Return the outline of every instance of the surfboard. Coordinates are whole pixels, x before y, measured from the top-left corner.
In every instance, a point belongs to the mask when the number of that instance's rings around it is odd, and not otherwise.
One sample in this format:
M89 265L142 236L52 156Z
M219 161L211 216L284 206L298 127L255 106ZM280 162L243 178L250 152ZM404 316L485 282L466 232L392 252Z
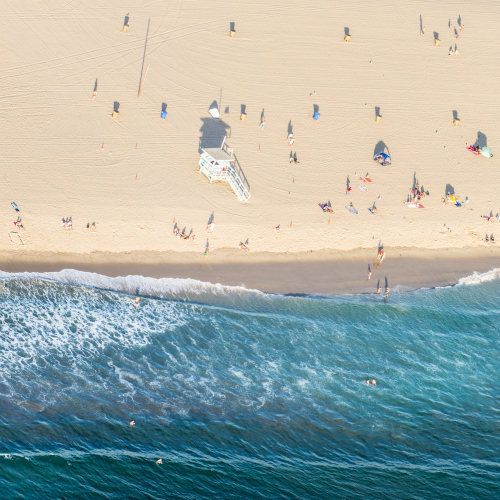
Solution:
M359 185L356 186L362 191L367 191L367 188L363 186Z
M360 180L364 181L362 182L367 182L371 183L372 181L373 180L367 177L360 177Z

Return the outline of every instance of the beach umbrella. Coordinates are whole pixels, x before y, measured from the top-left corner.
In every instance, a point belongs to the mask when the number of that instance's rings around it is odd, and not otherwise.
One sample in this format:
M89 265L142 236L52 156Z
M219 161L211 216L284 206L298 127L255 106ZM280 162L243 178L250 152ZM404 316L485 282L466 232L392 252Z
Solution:
M318 120L321 115L319 114L321 113L315 112L314 113L313 118L314 120Z

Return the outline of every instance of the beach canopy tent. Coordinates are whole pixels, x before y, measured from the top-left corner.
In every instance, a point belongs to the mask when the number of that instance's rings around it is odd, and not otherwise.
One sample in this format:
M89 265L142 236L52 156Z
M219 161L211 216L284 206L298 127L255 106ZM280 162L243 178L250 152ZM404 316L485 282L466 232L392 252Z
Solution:
M391 157L388 155L384 153L380 153L376 155L375 154L374 161L377 161L381 163L381 165L390 165L392 162Z
M486 147L482 147L481 150L481 155L482 155L489 158L493 156L491 151L492 150Z

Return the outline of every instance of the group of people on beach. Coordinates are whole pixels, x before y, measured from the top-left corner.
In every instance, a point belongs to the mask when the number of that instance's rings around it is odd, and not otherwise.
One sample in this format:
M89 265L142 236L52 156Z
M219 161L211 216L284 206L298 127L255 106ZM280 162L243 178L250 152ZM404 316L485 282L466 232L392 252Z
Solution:
M402 202L411 208L425 208L420 202L421 199L429 195L429 192L424 190L424 188L419 186L418 181L413 188L410 188L410 195L408 195L407 200Z
M173 232L174 236L184 240L194 240L195 236L192 230L191 230L189 234L185 232L185 230L180 231L177 225L178 224L174 224Z
M61 225L63 228L63 229L68 231L73 229L72 218L73 217L69 217L67 218L63 218L61 224Z

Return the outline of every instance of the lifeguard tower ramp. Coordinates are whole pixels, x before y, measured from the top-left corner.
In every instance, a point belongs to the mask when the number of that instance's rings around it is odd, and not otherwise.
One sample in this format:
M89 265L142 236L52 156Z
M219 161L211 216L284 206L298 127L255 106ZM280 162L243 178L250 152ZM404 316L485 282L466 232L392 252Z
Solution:
M234 165L235 160L228 152L220 148L207 148L202 150L199 163L199 172L205 175L211 183L215 180L228 182L240 200L244 202L249 201L250 194L245 184L236 171Z

